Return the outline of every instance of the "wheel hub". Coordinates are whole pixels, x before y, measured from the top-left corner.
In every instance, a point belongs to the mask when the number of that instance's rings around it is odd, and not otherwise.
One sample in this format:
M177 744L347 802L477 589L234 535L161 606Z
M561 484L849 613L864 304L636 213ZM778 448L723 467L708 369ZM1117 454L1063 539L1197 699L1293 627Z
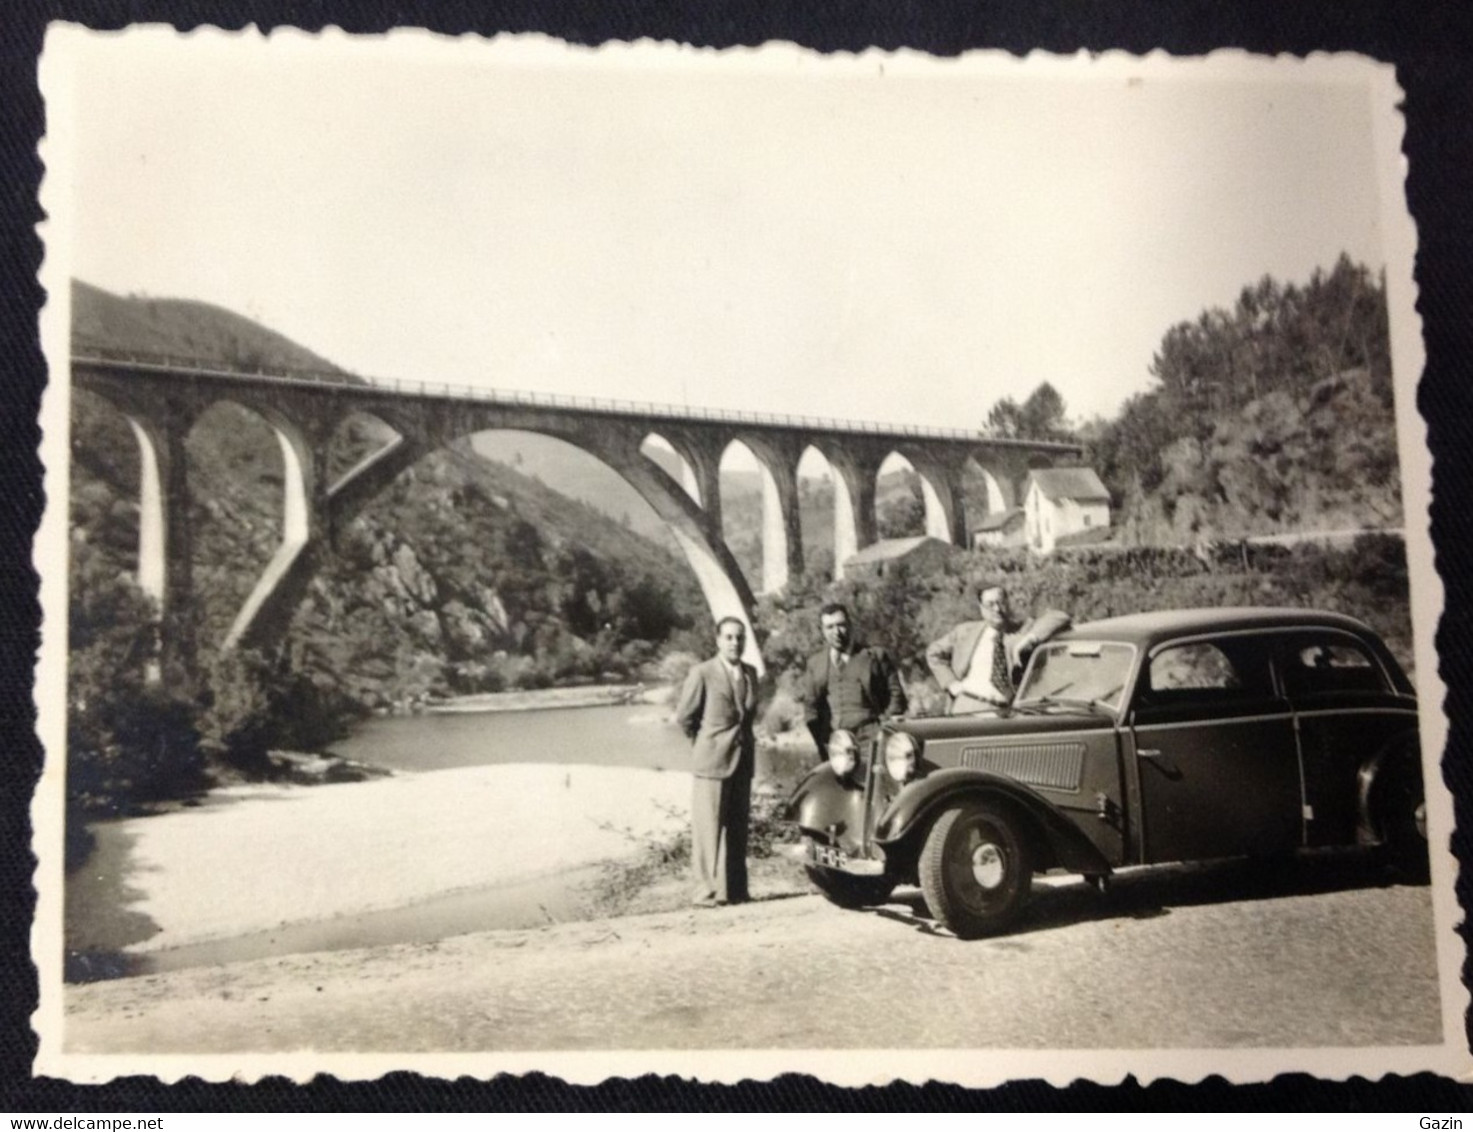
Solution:
M997 845L990 842L984 842L973 849L971 857L971 869L974 880L983 890L994 890L1003 883L1007 871L1002 851Z

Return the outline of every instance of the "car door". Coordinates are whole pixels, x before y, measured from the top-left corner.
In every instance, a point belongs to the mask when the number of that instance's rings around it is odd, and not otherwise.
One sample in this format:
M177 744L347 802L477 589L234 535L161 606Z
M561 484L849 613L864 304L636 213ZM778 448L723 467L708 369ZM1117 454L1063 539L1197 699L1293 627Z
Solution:
M1144 861L1157 862L1289 850L1303 841L1301 774L1292 714L1286 701L1275 694L1267 642L1258 634L1227 634L1159 645L1145 658L1129 721L1138 778Z
M1279 635L1277 661L1282 685L1296 717L1304 783L1307 844L1315 846L1355 844L1360 810L1358 772L1361 766L1391 741L1416 729L1415 701L1397 692L1374 652L1351 634L1332 629L1307 629Z

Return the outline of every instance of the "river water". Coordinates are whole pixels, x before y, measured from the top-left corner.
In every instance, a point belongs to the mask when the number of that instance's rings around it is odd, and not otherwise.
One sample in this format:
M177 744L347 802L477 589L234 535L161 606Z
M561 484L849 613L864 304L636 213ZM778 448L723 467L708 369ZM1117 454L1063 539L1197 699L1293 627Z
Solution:
M95 846L85 866L66 878L67 978L84 981L317 950L428 942L474 931L533 927L577 915L586 886L598 878L597 865L559 876L437 896L414 905L274 928L267 932L141 953L124 949L148 939L158 928L128 907L140 877L131 856L131 821L93 823ZM433 714L371 720L331 749L332 753L401 774L513 763L578 764L684 771L689 765L689 745L659 706L639 704L525 711ZM272 805L271 800L246 800L239 805ZM325 786L308 789L340 790L353 787Z
M334 745L330 753L396 771L423 771L518 762L637 767L680 771L689 767L689 747L675 725L664 722L666 709L646 704L480 713L458 712L375 719L364 724L350 737Z

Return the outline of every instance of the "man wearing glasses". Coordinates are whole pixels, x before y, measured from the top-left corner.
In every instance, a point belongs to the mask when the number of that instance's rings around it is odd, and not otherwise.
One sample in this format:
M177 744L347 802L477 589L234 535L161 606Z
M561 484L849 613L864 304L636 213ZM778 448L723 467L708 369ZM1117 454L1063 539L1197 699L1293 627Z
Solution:
M1053 609L1022 625L1012 614L1006 590L1001 585L982 585L977 594L982 619L962 623L927 647L926 662L938 684L950 697L948 714L966 714L997 710L1011 704L1021 672L1034 648L1070 625L1069 615Z

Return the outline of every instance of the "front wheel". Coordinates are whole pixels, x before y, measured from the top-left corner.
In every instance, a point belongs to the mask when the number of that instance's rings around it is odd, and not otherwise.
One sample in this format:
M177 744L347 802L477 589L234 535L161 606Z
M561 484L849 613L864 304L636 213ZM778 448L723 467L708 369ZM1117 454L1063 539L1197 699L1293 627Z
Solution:
M854 909L881 904L888 899L895 886L895 881L887 876L857 876L815 866L805 866L806 873L813 884L831 903L846 909Z
M918 863L920 885L931 912L960 939L971 939L999 933L1011 925L1027 901L1031 885L1032 866L1024 828L1011 812L987 802L968 802L944 811L928 833Z

